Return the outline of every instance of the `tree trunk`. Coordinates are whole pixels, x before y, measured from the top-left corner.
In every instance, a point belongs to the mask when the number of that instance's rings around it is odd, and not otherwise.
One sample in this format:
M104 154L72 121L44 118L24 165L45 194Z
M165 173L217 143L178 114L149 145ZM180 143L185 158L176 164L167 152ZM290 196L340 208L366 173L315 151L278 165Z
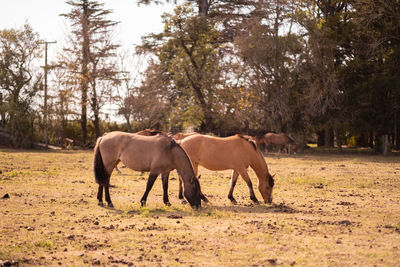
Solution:
M333 147L334 145L334 133L333 128L329 127L326 127L325 132L324 141L324 145L327 147Z
M340 134L339 130L335 128L334 130L334 134L336 139L336 141L338 148L339 151L342 151L342 144L340 136Z
M388 134L384 134L382 138L383 138L383 145L382 154L385 156L387 156L389 151L389 141Z
M393 141L394 146L396 149L400 149L400 116L398 116L398 112L396 109L395 113L394 117L395 117L394 137L394 143Z
M317 147L320 147L324 146L325 134L325 130L321 130L317 132L318 139L317 140Z
M371 131L369 134L368 146L371 148L375 147L374 146L374 133Z
M131 129L130 120L128 119L130 118L126 119L127 132L130 133L131 133L132 130Z
M87 113L88 91L88 75L89 53L89 40L88 23L87 19L89 14L88 13L88 4L83 6L83 16L81 21L82 25L82 35L83 39L82 48L82 52L81 75L80 79L81 97L81 139L82 145L86 145L87 133Z

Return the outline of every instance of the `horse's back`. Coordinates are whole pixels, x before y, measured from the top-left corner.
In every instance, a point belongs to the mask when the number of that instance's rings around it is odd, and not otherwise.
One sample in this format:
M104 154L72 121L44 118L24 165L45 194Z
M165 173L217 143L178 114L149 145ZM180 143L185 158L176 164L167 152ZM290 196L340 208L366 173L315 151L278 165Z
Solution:
M247 167L250 161L246 158L249 154L249 149L254 149L249 142L239 137L235 136L224 138L202 135L193 135L182 140L181 143L182 147L186 150L192 160L210 170L217 170L234 169L239 166L243 166Z
M159 162L166 155L162 155L167 151L165 149L172 140L171 138L161 135L151 136L145 136L136 134L120 132L115 131L110 133L103 137L100 147L104 162L122 161L128 168L139 171L148 171L152 168L153 162Z
M172 137L176 140L182 140L190 136L194 135L198 135L198 133L196 132L186 133L180 132L178 133L177 133Z

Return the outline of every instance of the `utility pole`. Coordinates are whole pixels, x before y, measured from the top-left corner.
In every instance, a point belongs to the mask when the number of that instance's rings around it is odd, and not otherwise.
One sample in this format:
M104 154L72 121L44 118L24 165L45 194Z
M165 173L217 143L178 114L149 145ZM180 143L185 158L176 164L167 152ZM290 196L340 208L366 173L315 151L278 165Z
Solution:
M45 144L46 150L48 147L49 140L48 135L48 117L47 98L48 98L47 91L47 75L49 67L47 63L47 59L48 45L56 43L56 41L48 42L49 41L45 41L43 42L38 43L41 44L45 44L45 65L43 66L44 70L44 124L45 140Z

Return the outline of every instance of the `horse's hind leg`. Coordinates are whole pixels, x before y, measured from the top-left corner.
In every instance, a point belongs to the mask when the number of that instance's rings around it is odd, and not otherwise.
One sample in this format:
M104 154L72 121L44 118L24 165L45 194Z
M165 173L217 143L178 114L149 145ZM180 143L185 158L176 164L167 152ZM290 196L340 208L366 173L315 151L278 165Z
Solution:
M184 199L183 194L183 189L182 180L180 176L179 177L179 196L178 194L179 199Z
M146 190L142 197L140 203L141 201L141 206L145 206L146 204L147 198L149 193L152 188L155 181L158 175L159 174L154 174L150 173L150 175L149 175L146 187Z
M258 204L259 202L254 193L253 186L252 188L252 183L248 174L246 170L241 170L243 171L239 171L239 173L241 176L245 181L248 187L250 196L250 199L254 202Z
M163 200L165 205L170 206L171 206L170 201L169 203L168 190L168 184L169 176L169 172L165 173L163 173L162 176L163 193Z
M233 204L237 204L237 202L233 196L233 191L236 184L239 173L234 170L232 172L230 183L230 187L228 195L228 197Z
M97 197L98 201L98 205L100 206L104 206L102 199L103 191L103 185L99 185L98 190Z
M114 207L111 200L109 190L109 185L106 185L105 188L105 200L107 201L108 207L112 208Z

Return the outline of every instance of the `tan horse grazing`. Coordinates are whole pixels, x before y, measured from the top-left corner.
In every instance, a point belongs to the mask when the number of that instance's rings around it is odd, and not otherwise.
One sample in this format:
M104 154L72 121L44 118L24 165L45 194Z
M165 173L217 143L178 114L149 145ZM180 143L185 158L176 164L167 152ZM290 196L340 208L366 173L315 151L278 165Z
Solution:
M195 135L199 133L196 132L186 133L181 132L177 133L172 137L176 140L181 140L189 136Z
M110 198L109 189L110 176L115 166L121 161L130 169L138 171L150 171L145 192L140 200L143 207L146 203L147 197L156 179L160 173L162 174L163 194L163 200L166 205L170 205L168 197L168 176L170 171L176 169L184 184L184 193L185 197L192 207L201 207L200 190L200 185L195 175L191 161L184 149L171 138L163 135L149 136L145 136L134 134L115 131L107 134L97 139L96 145L94 151L94 168L95 180L99 185L97 197L100 205L103 205L102 198L103 186L105 190L105 197L109 207L113 206Z
M288 153L290 153L289 148L289 146L290 144L295 155L297 152L297 144L294 139L283 133L278 134L272 133L268 133L264 135L264 141L267 148L268 148L269 144L274 144L279 146L279 153L282 148L286 148Z
M251 180L247 172L249 165L255 172L259 181L258 188L266 204L272 202L272 193L274 184L274 180L268 171L267 165L262 155L250 137L239 135L223 138L202 135L198 134L183 139L180 144L188 154L192 161L193 167L197 176L198 171L198 164L210 170L222 170L233 169L230 184L230 188L228 196L232 203L236 204L237 202L233 196L233 192L239 173L245 181L249 190L251 200L257 203L259 203L254 193Z

